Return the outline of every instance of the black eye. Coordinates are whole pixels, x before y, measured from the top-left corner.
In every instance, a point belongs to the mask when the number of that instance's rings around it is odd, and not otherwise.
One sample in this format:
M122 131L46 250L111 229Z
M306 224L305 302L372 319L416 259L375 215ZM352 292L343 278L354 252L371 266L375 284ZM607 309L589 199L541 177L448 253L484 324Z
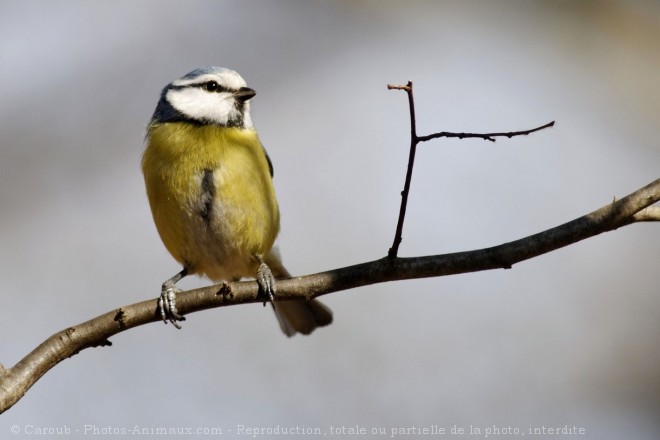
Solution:
M219 85L217 82L213 81L210 81L204 84L205 91L206 90L210 92L214 92L218 90L219 89Z

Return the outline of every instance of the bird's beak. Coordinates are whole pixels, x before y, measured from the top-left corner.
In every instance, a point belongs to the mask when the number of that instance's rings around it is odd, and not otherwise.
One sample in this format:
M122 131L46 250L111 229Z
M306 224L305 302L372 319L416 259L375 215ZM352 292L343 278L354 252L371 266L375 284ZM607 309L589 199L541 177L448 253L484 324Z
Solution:
M234 93L235 98L242 102L244 102L250 99L256 95L256 91L250 88L245 87L241 87L238 91Z

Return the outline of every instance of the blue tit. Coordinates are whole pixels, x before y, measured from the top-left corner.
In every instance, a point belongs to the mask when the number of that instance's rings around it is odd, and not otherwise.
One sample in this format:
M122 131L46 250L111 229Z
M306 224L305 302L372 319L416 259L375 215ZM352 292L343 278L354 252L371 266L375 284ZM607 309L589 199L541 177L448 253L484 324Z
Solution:
M159 303L162 319L180 329L178 322L184 319L176 310L176 293L180 291L174 284L189 274L204 275L215 281L235 281L245 277L256 278L262 292L269 296L281 328L288 337L297 333L308 334L318 327L331 324L332 312L317 300L274 301L275 279L290 276L273 247L280 225L280 215L273 184L273 169L271 161L259 139L250 115L250 101L256 94L236 71L218 67L203 67L193 71L167 85L163 90L147 131L142 166L148 198L156 227L167 250L184 267L181 271L163 283Z

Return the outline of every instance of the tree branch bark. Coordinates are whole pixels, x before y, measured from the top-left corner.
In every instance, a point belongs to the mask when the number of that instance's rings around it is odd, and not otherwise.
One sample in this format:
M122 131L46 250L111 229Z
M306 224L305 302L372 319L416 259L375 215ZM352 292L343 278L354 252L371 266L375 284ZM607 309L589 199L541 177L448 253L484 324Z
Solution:
M395 258L385 257L378 260L306 276L290 278L278 281L278 300L301 298L309 299L326 294L372 284L390 281L450 275L502 268L507 269L518 263L608 231L637 222L660 221L660 206L650 206L660 200L660 178L623 198L581 217L551 229L514 241L484 249L440 255L409 258ZM56 333L47 339L13 367L4 370L0 364L0 414L15 404L39 378L60 362L87 348L112 345L108 339L118 333L148 323L160 321L156 298L122 307ZM180 293L177 297L177 307L183 315L207 309L238 304L262 302L268 299L259 296L257 282L250 281L221 284Z

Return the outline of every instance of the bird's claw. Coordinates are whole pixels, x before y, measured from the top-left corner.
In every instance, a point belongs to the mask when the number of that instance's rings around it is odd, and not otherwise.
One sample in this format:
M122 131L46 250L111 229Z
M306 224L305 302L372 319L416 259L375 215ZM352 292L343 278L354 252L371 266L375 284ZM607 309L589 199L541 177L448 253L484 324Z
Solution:
M184 321L185 317L179 314L176 305L176 294L181 291L172 284L164 283L162 289L161 294L158 300L158 306L162 320L165 323L169 322L178 329L182 328L180 324L176 321Z
M274 303L274 298L276 291L275 277L273 275L271 270L266 264L262 262L259 267L257 273L257 282L261 291L266 294L271 303Z

